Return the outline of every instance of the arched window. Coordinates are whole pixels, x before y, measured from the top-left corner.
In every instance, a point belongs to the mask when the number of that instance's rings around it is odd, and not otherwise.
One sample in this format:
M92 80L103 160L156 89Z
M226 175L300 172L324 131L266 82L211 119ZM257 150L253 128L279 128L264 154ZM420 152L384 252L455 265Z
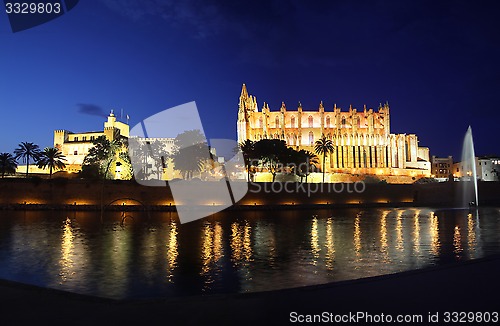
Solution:
M291 145L295 146L296 144L296 135L292 135L292 140Z
M314 144L314 136L313 132L309 132L309 142L312 147Z
M330 128L331 121L329 116L327 116L326 119L326 127L329 128Z
M345 117L342 117L341 123L343 127L345 127L346 121Z
M313 117L311 116L308 117L308 122L309 128L312 128L313 126Z
M279 118L280 117L276 116L275 121L275 127L278 128L280 127L280 123Z
M295 128L295 118L293 115L291 118L291 128Z
M263 119L261 116L259 119L259 126L257 127L262 128L263 128Z

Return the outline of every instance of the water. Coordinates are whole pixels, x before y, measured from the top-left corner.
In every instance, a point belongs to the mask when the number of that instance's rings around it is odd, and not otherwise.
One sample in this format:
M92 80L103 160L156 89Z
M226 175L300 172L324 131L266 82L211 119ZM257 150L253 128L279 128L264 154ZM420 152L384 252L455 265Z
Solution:
M124 225L120 225L120 212L109 213L101 226L98 212L42 211L0 211L0 278L81 293L113 298L171 297L212 293L228 293L261 291L324 283L392 273L481 257L500 252L500 209L483 207L476 210L436 210L423 208L381 209L309 210L222 212L203 220L181 225L174 213L152 213L149 218L138 212L129 212Z
M463 144L462 155L463 173L468 175L468 177L462 179L466 182L463 187L463 194L462 207L468 207L473 201L474 206L479 204L478 198L477 175L476 170L475 155L474 146L471 127L469 126L465 135Z

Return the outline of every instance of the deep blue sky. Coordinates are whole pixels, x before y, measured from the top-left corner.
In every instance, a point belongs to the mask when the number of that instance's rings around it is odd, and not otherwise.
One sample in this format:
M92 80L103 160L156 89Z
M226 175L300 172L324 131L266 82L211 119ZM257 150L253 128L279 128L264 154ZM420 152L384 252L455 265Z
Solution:
M20 141L32 141L43 147L52 145L53 129L66 129L77 132L103 129L103 116L82 113L124 109L131 118L131 125L161 110L196 100L208 138L236 138L237 105L242 83L246 83L250 93L256 96L260 108L265 100L276 111L284 100L289 109L295 109L299 100L306 109L317 109L321 99L329 111L335 103L345 109L351 104L361 110L363 104L376 108L380 102L390 101L392 131L396 133L416 133L421 145L430 147L431 153L438 156L459 155L463 137L468 125L472 125L478 155L500 154L498 121L500 84L500 11L494 2L470 1L229 1L189 0L185 1L137 0L95 0L80 2L72 11L48 23L22 32L12 33L5 13L0 11L0 107L2 125L0 129L0 152L12 152Z

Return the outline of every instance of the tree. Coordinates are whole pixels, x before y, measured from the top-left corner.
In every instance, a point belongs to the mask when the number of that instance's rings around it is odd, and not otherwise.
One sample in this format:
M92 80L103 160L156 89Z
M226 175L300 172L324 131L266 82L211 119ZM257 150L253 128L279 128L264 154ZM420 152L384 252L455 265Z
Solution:
M1 177L4 178L5 174L13 174L16 172L17 164L15 157L11 155L13 154L7 153L0 153L0 169Z
M31 159L35 163L37 163L41 155L41 150L40 152L39 146L31 142L22 142L18 145L20 146L14 150L15 158L16 160L21 159L23 163L24 161L26 164L26 177L28 177L29 171L29 164Z
M122 138L117 133L112 141L108 140L105 136L101 136L97 138L93 141L93 147L89 149L88 154L84 157L83 165L92 165L97 167L100 175L103 179L107 179L109 170L112 163L116 160L118 152L124 147L124 143Z
M207 142L200 130L189 130L177 135L174 141L174 149L171 157L176 169L181 171L184 179L190 179L193 177L193 173L197 171L201 171L205 165L206 161L211 160Z
M240 148L242 152L247 171L247 180L250 181L250 172L254 162L257 158L256 155L255 146L255 142L252 141L247 139L242 143L240 144Z
M323 156L323 182L324 184L325 172L325 168L326 156L329 154L333 153L334 149L333 143L330 139L326 138L324 134L323 134L321 138L315 142L315 145L314 149L316 154L324 155Z
M301 179L301 183L304 176L306 179L306 184L307 182L307 178L311 171L314 171L316 167L316 164L318 164L318 160L317 156L313 153L309 151L305 150L301 150L297 152L296 159L296 163L298 167L296 171L297 176L298 174Z
M66 166L65 161L66 163L66 158L60 150L56 148L50 147L46 147L41 154L37 164L39 168L44 168L49 167L49 178L51 178L53 170L58 169L64 169Z
M277 173L280 168L281 163L283 163L283 158L287 150L286 142L284 140L274 139L263 139L255 143L255 154L263 163L268 169L271 173L273 177L272 182L274 182Z

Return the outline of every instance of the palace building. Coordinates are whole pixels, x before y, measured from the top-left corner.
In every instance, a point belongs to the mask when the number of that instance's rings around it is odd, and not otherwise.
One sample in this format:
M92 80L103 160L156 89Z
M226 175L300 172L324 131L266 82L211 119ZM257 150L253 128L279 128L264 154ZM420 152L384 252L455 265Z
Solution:
M129 125L123 122L117 121L117 120L112 110L104 124L104 131L96 131L76 133L66 130L54 130L54 147L59 149L66 158L67 161L65 171L72 172L77 172L81 171L83 162L85 157L93 146L93 141L101 136L105 136L108 140L113 141L115 136L129 137Z
M239 101L237 128L239 144L247 140L257 141L263 139L282 139L290 146L298 150L302 149L314 152L314 143L324 135L333 141L334 151L326 157L326 172L336 173L414 176L430 176L429 148L419 146L418 137L414 134L394 134L390 132L390 111L388 102L379 106L377 110L365 106L361 111L351 106L346 112L334 105L332 110L326 109L321 101L317 110L304 110L300 102L296 110L287 110L284 101L278 111L271 111L270 107L264 102L260 110L255 96L249 95L245 83L243 85Z

